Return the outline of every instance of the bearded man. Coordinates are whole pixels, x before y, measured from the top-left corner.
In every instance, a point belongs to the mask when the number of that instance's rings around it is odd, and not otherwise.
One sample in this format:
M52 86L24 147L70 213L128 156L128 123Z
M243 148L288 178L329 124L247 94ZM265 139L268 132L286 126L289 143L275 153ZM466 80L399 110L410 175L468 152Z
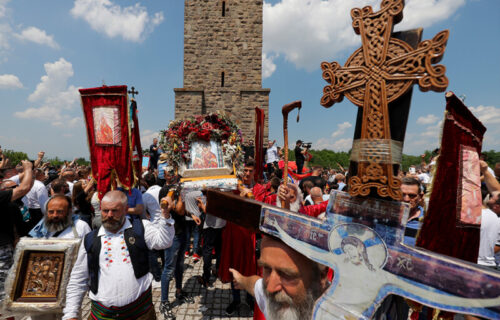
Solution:
M263 270L262 277L256 275L247 277L242 275L236 270L230 269L234 278L233 283L236 288L245 290L254 296L259 306L267 320L302 320L311 319L313 309L315 302L328 287L327 274L327 268L312 261L286 245L281 240L265 235L262 240L261 247L261 256L258 263Z
M151 285L153 277L149 270L149 259L148 250L160 250L171 246L174 235L173 221L170 217L170 211L175 207L172 198L168 196L162 199L167 203L162 208L161 216L156 223L139 219L127 219L127 197L123 192L115 190L107 193L101 201L102 221L102 227L88 234L80 247L77 260L73 268L67 288L66 304L63 319L77 319L83 298L90 288L89 297L91 301L91 313L88 319L124 319L155 320L156 316L152 301Z
M72 214L71 198L63 195L55 195L48 200L45 205L45 214L42 220L30 231L29 235L34 238L47 238L52 237L64 239L81 238L91 231L89 225L85 222Z

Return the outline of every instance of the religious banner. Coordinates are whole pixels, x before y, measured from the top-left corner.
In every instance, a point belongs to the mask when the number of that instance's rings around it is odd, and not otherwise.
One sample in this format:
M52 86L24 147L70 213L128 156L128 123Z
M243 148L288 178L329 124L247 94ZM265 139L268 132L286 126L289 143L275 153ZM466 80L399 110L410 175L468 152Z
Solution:
M171 122L167 130L161 132L161 139L160 144L167 156L168 165L182 177L183 190L211 188L233 190L237 188L237 182L236 173L243 160L241 145L241 132L235 122L232 121L228 115L221 113L212 113L214 114L200 115L184 120L176 120Z
M135 171L132 159L133 146L130 125L131 120L126 86L105 86L96 88L79 89L86 126L93 178L97 181L98 198L102 199L105 193L111 189L112 184L117 180L127 189L131 188L134 184L140 171ZM135 138L136 144L141 139ZM140 163L136 166L140 169Z
M264 126L265 114L263 109L256 107L255 110L255 121L256 125L255 142L255 171L254 173L255 181L261 181L263 176L263 172L265 160L264 149L263 144L264 146Z
M432 190L426 215L416 243L420 247L437 252L472 262L477 262L479 247L481 216L481 188L479 162L483 136L486 129L457 96L450 92L446 96L446 110L444 120L441 146L436 169L432 185Z
M64 306L67 285L78 251L80 239L43 239L21 238L14 253L14 263L9 273L5 283L6 298L4 302L4 308L10 312L22 315L31 315L47 313L61 313Z

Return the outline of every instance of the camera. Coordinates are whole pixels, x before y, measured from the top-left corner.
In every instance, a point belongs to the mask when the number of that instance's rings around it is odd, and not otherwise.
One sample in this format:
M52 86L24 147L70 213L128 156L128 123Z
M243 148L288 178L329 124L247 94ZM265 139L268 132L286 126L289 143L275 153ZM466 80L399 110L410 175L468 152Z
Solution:
M306 142L308 143L303 143L302 146L306 149L310 149L312 145L312 143L310 142Z

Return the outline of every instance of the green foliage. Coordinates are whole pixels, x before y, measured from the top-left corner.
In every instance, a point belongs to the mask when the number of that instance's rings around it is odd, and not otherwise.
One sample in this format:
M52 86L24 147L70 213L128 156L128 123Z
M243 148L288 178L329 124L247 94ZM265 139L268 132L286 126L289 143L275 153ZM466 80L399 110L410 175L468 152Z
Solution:
M10 150L4 150L2 154L10 160L10 166L14 166L20 163L21 160L25 160L29 159L26 153ZM53 166L60 166L64 165L65 161L56 156L55 158L45 158L44 157L43 162L48 162ZM89 166L90 164L91 163L84 158L82 157L75 160L78 165L84 165ZM69 160L68 163L72 161L73 160ZM37 160L35 159L30 159L31 160Z
M500 161L500 152L497 152L493 150L488 150L490 151L483 151L482 154L484 154L486 157L486 161L491 168L494 168L496 163L499 163Z
M10 161L10 166L15 166L23 160L27 160L28 158L27 154L23 152L21 152L10 150L3 150L3 155L9 159Z
M313 156L309 166L319 165L325 168L338 168L337 163L340 163L346 170L349 166L349 162L350 152L337 152L330 150L322 149L324 150L311 150L309 151ZM411 165L420 166L422 161L421 155L412 155L402 154L402 170L406 172ZM491 150L482 152L487 156L487 162L493 169L496 163L500 162L500 152ZM425 162L428 164L432 155L432 151L427 150L423 153ZM294 149L289 151L289 161L295 161Z

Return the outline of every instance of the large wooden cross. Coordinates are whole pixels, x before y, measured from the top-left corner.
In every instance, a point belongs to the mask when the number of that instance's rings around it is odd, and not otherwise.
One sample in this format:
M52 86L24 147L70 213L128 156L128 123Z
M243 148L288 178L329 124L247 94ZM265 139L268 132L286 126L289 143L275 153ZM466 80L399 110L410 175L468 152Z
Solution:
M416 80L422 90L445 90L447 83L444 66L432 66L442 57L448 35L447 31L439 33L433 40L421 42L415 50L402 41L390 37L393 25L402 19L403 0L383 0L380 12L374 13L370 7L352 10L354 29L362 35L363 46L353 54L344 68L335 63L322 63L323 77L332 84L325 88L322 103L326 107L342 100L344 94L357 105L363 107L361 138L353 146L354 161L359 162L357 173L350 178L350 194L336 190L331 194L325 221L309 217L253 201L214 191L207 191L207 212L251 228L259 228L262 232L276 236L289 246L312 260L331 267L335 274L332 286L317 300L313 314L313 319L370 319L387 294L396 294L433 308L460 313L472 314L493 319L500 319L500 273L477 265L403 244L404 232L409 212L409 205L391 199L401 199L400 182L394 177L393 168L397 154L394 149L399 147L391 139L388 115L388 103L403 95ZM378 197L367 197L374 194Z
M404 41L391 37L394 24L401 22L404 0L386 0L382 2L380 11L374 13L370 7L352 9L353 26L356 33L361 35L363 46L354 52L343 67L336 62L321 64L324 79L331 84L324 87L321 104L326 107L330 107L336 102L342 101L344 95L355 104L363 108L361 131L361 139L353 141L351 160L358 163L356 173L350 173L349 184L349 194L367 196L374 188L380 196L401 200L400 181L394 174L393 163L398 163L402 152L402 144L391 139L388 104L405 94L417 80L421 91L444 91L449 83L445 75L445 66L435 65L443 56L448 36L448 30L439 32L433 39L421 42L415 50Z

